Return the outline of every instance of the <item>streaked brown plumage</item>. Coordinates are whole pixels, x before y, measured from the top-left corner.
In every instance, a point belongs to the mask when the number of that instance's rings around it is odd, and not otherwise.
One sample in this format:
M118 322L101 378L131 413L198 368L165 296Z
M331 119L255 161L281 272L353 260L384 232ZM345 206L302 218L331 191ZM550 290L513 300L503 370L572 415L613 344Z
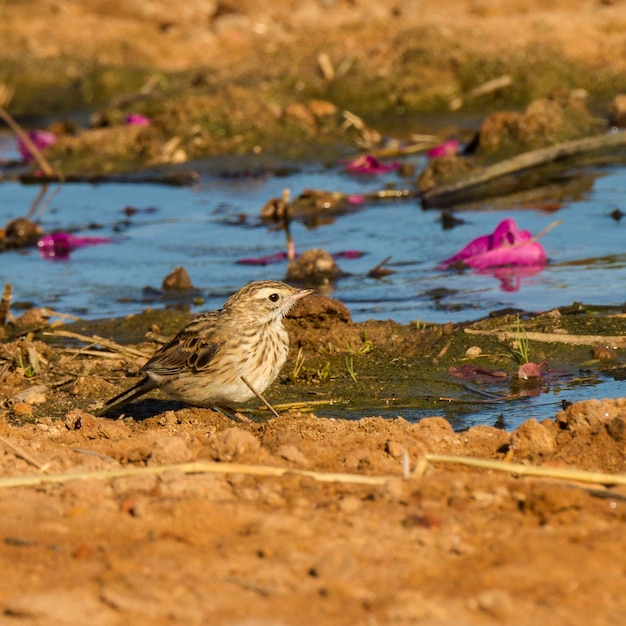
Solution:
M258 281L246 285L227 300L222 309L202 314L193 320L168 343L158 350L142 368L146 376L132 387L106 402L99 413L104 414L118 409L152 389L160 388L174 399L200 407L225 407L251 399L254 394L242 377L259 393L263 393L278 375L287 357L290 340L282 322L284 316L297 300L310 294L312 290L295 288L278 281Z

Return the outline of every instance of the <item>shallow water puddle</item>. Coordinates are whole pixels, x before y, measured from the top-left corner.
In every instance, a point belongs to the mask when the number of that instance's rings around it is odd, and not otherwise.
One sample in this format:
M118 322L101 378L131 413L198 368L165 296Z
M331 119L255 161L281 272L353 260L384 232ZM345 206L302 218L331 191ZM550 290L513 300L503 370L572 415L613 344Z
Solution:
M584 183L543 191L542 199L491 202L456 213L465 223L444 231L438 211L423 211L415 197L371 202L316 223L294 222L291 227L297 251L320 247L332 253L355 249L364 255L337 260L345 275L326 293L346 303L355 321L388 318L400 323L421 322L447 323L478 319L504 307L538 312L577 302L618 306L626 302L626 256L623 231L626 222L610 216L616 209L626 211L626 167L614 167L579 174ZM411 182L394 172L380 176L351 176L338 167L311 166L282 170L280 176L251 169L245 173L205 174L193 187L174 187L144 183L66 184L59 188L41 214L40 222L45 232L65 231L80 236L111 237L112 243L78 248L66 261L43 259L35 248L8 251L0 255L0 281L13 283L14 311L20 304L42 306L88 319L121 316L172 303L159 291L164 277L180 265L187 270L197 291L181 299L195 311L219 307L228 295L247 282L264 278L283 279L287 261L264 265L240 265L237 260L272 255L285 250L285 234L261 221L259 214L266 201L289 188L293 198L306 189L337 191L358 196L388 187L409 188ZM505 217L513 217L519 226L536 234L557 218L563 223L541 238L550 260L543 271L508 275L471 271L440 270L435 267L475 237L492 230ZM623 395L615 382L598 377L591 382L558 389L506 406L505 426L524 418L553 416L562 400ZM40 188L6 181L0 187L1 222L26 216ZM437 403L433 411L449 415L455 426L496 422L502 410L498 405L470 409ZM374 413L414 419L433 412L390 405L369 406ZM379 279L367 276L369 271L388 256L392 273ZM423 165L422 157L413 157L417 170Z
M595 373L573 378L558 385L544 386L534 395L528 395L509 400L493 401L479 399L475 393L457 394L454 400L446 401L433 396L420 401L407 402L406 398L396 397L380 400L365 398L360 402L351 401L325 405L321 414L340 419L358 419L364 416L380 416L391 419L401 417L409 421L417 421L423 417L444 416L449 420L455 430L463 430L472 426L483 425L512 430L528 419L534 418L538 421L554 418L556 414L570 403L591 399L620 398L624 396L624 386L623 381L613 379L601 373Z
M319 246L334 254L349 249L365 252L362 257L337 261L346 275L328 293L348 304L355 321L388 318L404 323L417 320L441 323L476 319L496 309L511 307L538 312L577 301L602 305L620 305L626 300L626 256L623 230L626 225L608 215L621 206L626 188L626 168L603 171L590 191L578 198L561 201L560 208L536 206L504 208L494 204L457 213L466 223L450 230L442 230L437 211L423 211L415 198L368 203L361 210L335 217L332 222L314 228L298 222L291 224L297 251ZM261 278L284 278L287 261L263 266L239 265L238 259L268 256L285 250L285 234L262 223L258 214L268 198L279 197L286 186L296 195L306 188L337 190L356 195L379 189L392 179L399 186L408 182L391 176L354 179L336 170L310 167L283 177L265 176L231 179L207 177L192 189L145 184L66 184L58 191L40 219L45 232L64 230L80 236L112 237L114 243L77 249L66 262L43 261L35 248L2 253L2 279L13 282L15 298L92 319L141 311L147 304L162 304L155 295L143 291L145 287L160 288L163 278L177 266L184 266L204 298L203 309L221 305L224 296L246 282ZM490 231L505 216L513 217L519 226L536 234L557 218L564 221L541 239L550 260L544 271L528 275L494 276L492 272L437 270L436 265L476 236ZM39 188L4 182L0 188L3 221L25 216ZM366 273L387 257L392 257L386 266L396 272L381 279L369 278Z

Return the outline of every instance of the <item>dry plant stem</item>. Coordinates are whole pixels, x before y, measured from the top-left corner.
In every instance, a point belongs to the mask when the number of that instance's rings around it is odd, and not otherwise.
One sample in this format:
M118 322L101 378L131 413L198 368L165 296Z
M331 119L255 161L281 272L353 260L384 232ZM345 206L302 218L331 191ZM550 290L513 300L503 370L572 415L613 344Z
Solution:
M409 155L422 152L431 147L443 141L442 137L433 135L412 135L411 138L412 143L408 145L387 147L379 149L368 150L368 154L380 158L390 158ZM346 158L349 160L362 156L362 153L352 155Z
M334 67L329 55L324 52L319 53L317 59L320 70L325 80L329 82L333 81L336 75Z
M46 315L50 317L58 317L62 319L67 319L75 321L79 321L82 319L78 316L75 316L70 314L58 312L47 308L44 309Z
M245 376L239 376L244 383L254 394L273 414L278 419L279 415L277 412L267 400L263 396L260 392L258 392L246 378Z
M428 190L422 194L423 203L427 206L445 202L451 197L490 182L498 178L569 158L582 154L598 150L615 148L626 145L626 131L612 134L604 134L573 141L565 142L549 147L527 152L487 167L482 168L455 182L440 185Z
M31 153L44 174L46 177L62 179L61 174L51 166L34 143L12 117L4 108L0 107L0 117L23 142Z
M529 340L540 342L546 342L561 343L573 345L582 345L622 347L626 346L626 336L581 335L574 335L550 333L530 332L526 332L526 335ZM498 330L493 331L472 329L467 328L464 332L468 334L478 335L497 336L500 341L516 339L516 333L508 331Z
M284 205L283 220L283 225L286 237L287 257L290 263L294 261L296 257L295 243L290 230L291 217L290 196L290 190L287 188L282 191L282 201Z
M505 472L521 476L530 476L560 479L569 481L586 482L608 486L613 485L626 485L626 474L613 474L598 472L592 472L570 468L543 467L470 457L432 454L426 454L418 459L413 475L422 476L430 463L456 464Z
M127 467L105 470L62 473L58 474L0 477L0 487L9 487L32 486L48 483L62 483L74 480L107 480L121 477L143 475L157 475L173 470L188 474L212 473L217 474L239 474L277 477L288 475L308 477L321 482L333 482L375 485L383 485L398 476L370 476L354 474L321 472L259 465L250 465L234 463L202 461L189 463L144 467ZM427 454L419 458L411 477L422 477L430 463L457 464L505 472L521 476L533 476L605 485L626 485L626 474L612 474L565 468L551 468L509 463L500 461L469 457Z
M341 403L346 405L348 402L344 400L332 399L326 399L324 400L318 400L302 401L292 402L275 405L275 409L286 411L295 409L300 410L320 406L332 405Z
M41 188L41 189L36 198L33 202L27 216L30 220L36 212L37 219L41 218L46 209L63 186L59 183L52 192L47 196L48 184L44 183Z
M93 356L98 358L107 359L119 359L119 354L115 352L105 352L102 350L91 349L88 347L80 349L73 349L69 348L63 349L60 351L66 354L74 356Z
M9 283L5 283L4 289L2 297L0 301L0 327L5 326L9 314L11 301L12 297L12 285Z
M12 451L15 455L28 463L32 465L41 471L45 471L45 466L41 464L30 455L20 448L10 442L4 437L0 436L0 442Z
M489 94L504 88L512 84L512 78L508 75L504 75L493 79L489 80L470 90L467 95L471 97L477 97Z
M37 210L37 208L45 195L47 191L47 183L44 183L41 187L36 197L32 203L30 208L26 217L29 219L32 219Z
M99 345L112 351L129 356L149 359L150 355L127 346L123 346L112 341L95 335L91 336L91 337L69 331L61 330L57 330L53 332L44 333L45 335L54 336L58 336L76 339L87 343L91 345Z
M452 110L457 110L464 104L464 99L471 98L475 98L501 90L512 84L513 80L509 75L504 75L488 81L470 90L463 96L456 96L449 101L449 108Z
M563 220L559 219L552 222L536 235L531 238L526 244L534 242L538 240L546 234L555 227L562 224ZM519 245L524 245L523 243Z
M391 255L385 258L377 265L368 272L370 273L375 273L381 270L389 261L392 258Z
M32 486L47 483L60 483L76 480L94 479L99 480L107 480L121 477L143 475L157 475L173 470L188 474L214 473L219 474L245 474L249 475L278 477L286 475L294 475L312 478L321 482L334 482L379 485L383 485L394 477L388 476L370 476L342 473L329 473L268 466L206 461L150 467L126 467L117 469L64 473L58 474L0 477L0 487L9 487Z
M108 461L115 462L114 458L108 455L102 454L92 450L79 448L72 448L72 451L78 454L83 454L88 456L92 456L102 460Z

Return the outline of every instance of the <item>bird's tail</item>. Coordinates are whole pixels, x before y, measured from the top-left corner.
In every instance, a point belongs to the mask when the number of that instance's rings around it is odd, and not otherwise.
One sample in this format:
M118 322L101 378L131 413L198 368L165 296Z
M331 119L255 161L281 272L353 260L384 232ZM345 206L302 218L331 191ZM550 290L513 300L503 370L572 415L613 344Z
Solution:
M102 408L97 411L96 415L101 416L117 410L125 406L130 402L158 386L156 382L147 376L133 386L107 401Z

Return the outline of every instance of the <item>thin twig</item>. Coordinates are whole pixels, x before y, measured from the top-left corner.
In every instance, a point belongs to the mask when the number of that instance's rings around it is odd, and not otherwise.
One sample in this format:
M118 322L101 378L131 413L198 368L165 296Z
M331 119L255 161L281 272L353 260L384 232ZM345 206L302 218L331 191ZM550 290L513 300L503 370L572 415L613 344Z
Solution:
M626 336L578 335L550 333L534 332L526 332L527 338L532 341L542 342L561 343L573 345L610 345L616 347L621 347L626 346ZM495 336L501 341L509 340L517 338L517 333L503 330L480 330L467 328L463 331L468 334L476 335Z
M556 145L526 152L472 172L460 180L435 186L422 194L423 205L427 207L436 205L441 206L453 203L462 194L467 199L469 192L496 179L574 157L578 155L603 149L611 149L626 145L626 131L610 134L604 134L561 143Z
M295 261L296 255L295 243L291 231L290 226L292 214L292 209L290 205L290 189L285 188L282 193L282 201L284 206L283 217L283 225L286 237L287 256L289 263Z
M46 196L47 188L47 184L43 184L42 189L43 193L40 193L37 198L33 203L29 211L29 218L36 211L38 220L43 214L52 201L62 188L62 184L58 184L51 193Z
M0 301L0 327L5 326L6 324L7 318L9 315L12 296L12 285L9 283L5 283L4 289L2 297Z
M62 319L68 319L74 321L79 321L82 319L81 317L66 313L58 312L48 308L44 308L45 312L47 316L54 317L58 317Z
M386 484L393 476L372 476L342 473L329 473L270 466L250 465L221 462L200 461L180 464L171 464L160 466L136 467L127 467L103 470L71 472L58 474L0 477L0 488L7 487L33 486L46 483L61 483L73 480L84 480L88 479L107 480L123 477L142 475L157 475L173 470L188 474L214 473L219 474L241 474L276 477L287 475L294 475L308 477L321 482L334 482L379 485Z
M83 348L66 348L61 350L61 352L74 356L94 356L99 358L108 359L119 359L119 353L115 352L106 352L102 350L94 349L88 347Z
M3 107L0 107L0 117L23 142L26 146L46 177L53 178L62 179L62 174L52 167L35 144L21 127Z
M20 448L6 439L0 435L0 442L4 444L8 448L18 457L37 468L41 471L45 471L46 467L40 463L30 455Z
M92 456L102 460L111 461L116 461L112 456L103 454L93 450L78 448L72 448L72 451L78 454L84 454L82 455Z
M386 258L373 268L368 271L368 276L372 278L380 278L394 273L396 271L384 268L384 265L393 257L387 256Z
M431 454L426 454L419 458L413 476L422 476L430 463L438 463L457 464L499 471L522 476L533 476L559 479L571 481L586 482L605 485L626 485L626 474L613 474L587 471L574 468L544 467L471 457Z
M243 382L266 407L273 413L276 418L280 417L276 410L272 406L262 395L262 394L255 389L245 376L241 375L240 377Z
M85 342L91 345L99 345L112 351L120 353L124 355L129 355L134 357L149 358L149 355L140 350L135 349L128 346L123 346L113 341L100 337L96 335L88 336L64 330L54 330L56 331L44 333L45 335L71 338Z
M449 102L449 106L450 110L456 110L462 107L466 98L475 98L501 90L512 84L512 78L508 75L504 75L499 77L489 80L470 90L464 95L453 97Z
M538 233L538 234L532 237L526 244L533 242L535 242L546 234L555 227L562 224L564 220L560 219L552 222Z
M308 407L321 406L339 404L348 404L349 402L345 400L331 399L327 399L323 400L318 400L300 401L278 404L274 406L278 410L286 411L296 409L304 409Z

